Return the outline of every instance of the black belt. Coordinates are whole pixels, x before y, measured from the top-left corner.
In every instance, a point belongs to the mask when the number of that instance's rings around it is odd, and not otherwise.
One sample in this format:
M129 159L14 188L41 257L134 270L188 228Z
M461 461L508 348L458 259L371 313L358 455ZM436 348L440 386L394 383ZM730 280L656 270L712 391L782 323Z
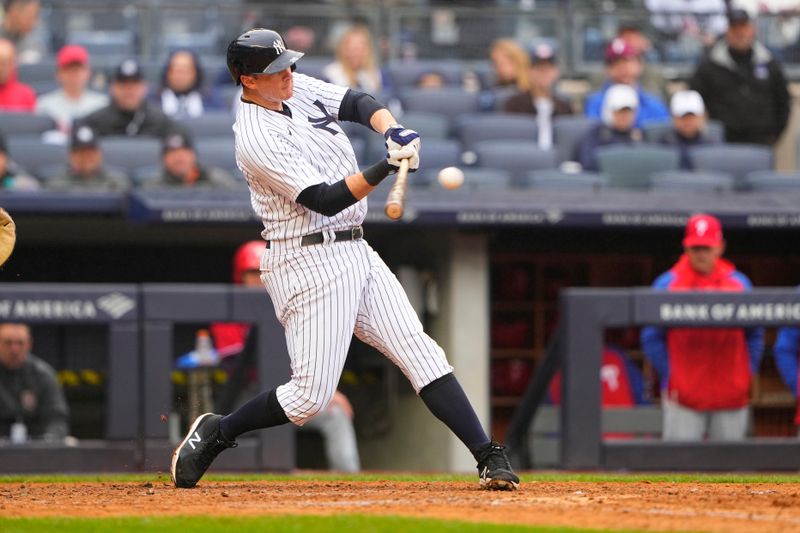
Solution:
M335 242L341 241L358 240L363 238L363 228L360 226L355 226L347 230L343 230L334 232L335 238ZM301 237L301 246L305 246L321 244L325 241L325 232L318 232ZM266 243L266 248L270 248L271 241L267 240Z

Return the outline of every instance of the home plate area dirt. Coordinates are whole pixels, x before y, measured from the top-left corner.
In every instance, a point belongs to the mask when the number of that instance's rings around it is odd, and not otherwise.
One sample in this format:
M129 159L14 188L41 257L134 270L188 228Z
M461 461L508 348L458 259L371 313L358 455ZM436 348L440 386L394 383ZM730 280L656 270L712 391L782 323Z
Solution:
M491 492L480 490L475 483L458 482L275 481L229 482L203 482L195 489L174 489L166 479L151 483L12 483L0 485L0 517L93 517L191 515L227 515L246 516L290 514L328 515L337 514L375 514L512 524L566 526L605 529L630 529L660 531L770 532L800 532L800 484L748 484L637 482L527 482L516 492Z

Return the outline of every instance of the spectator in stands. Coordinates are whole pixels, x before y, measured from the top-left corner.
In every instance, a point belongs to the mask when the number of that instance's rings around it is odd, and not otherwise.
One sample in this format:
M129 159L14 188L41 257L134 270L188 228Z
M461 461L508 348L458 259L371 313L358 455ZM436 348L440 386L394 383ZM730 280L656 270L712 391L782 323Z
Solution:
M110 88L111 100L109 105L94 112L86 117L83 122L94 129L101 136L111 135L130 136L154 136L163 137L177 129L175 123L164 114L157 106L150 104L146 100L148 86L140 66L134 59L126 59L116 68Z
M773 349L776 365L784 382L795 398L798 398L798 382L800 378L798 371L798 358L800 358L800 326L787 326L779 329L777 335ZM795 419L795 426L797 424L800 436L800 403L799 401Z
M530 66L528 74L529 87L527 91L518 92L504 102L504 111L512 113L522 113L535 115L537 120L538 142L540 148L547 149L552 147L553 134L552 129L552 118L556 116L573 114L573 110L570 102L555 92L555 86L560 74L554 50L547 43L535 47L530 56Z
M709 144L713 142L708 136L705 130L706 123L704 102L700 94L692 90L676 92L672 98L670 106L673 127L664 133L660 140L661 144L676 146L680 154L680 165L682 169L691 170L693 167L689 152L691 147L705 144Z
M0 37L10 40L16 47L20 64L39 63L50 51L47 39L39 21L40 7L40 0L3 0L4 13L2 23L0 27Z
M108 105L108 96L88 89L91 72L89 64L89 54L84 47L76 45L66 45L58 53L56 59L57 68L56 78L61 87L38 98L35 112L49 116L55 121L60 130L68 133L71 129L73 121L89 114Z
M664 76L660 67L654 67L652 62L658 62L658 57L653 48L651 41L641 30L638 26L631 24L624 24L619 27L617 37L622 39L631 45L637 53L643 64L642 72L639 79L639 83L644 90L649 93L664 98L666 91L667 81Z
M242 188L241 184L226 171L220 168L203 166L198 163L197 158L191 138L184 132L177 131L166 136L163 142L162 169L160 176L156 179L146 183L147 188L214 188L235 189Z
M659 97L647 92L641 87L640 82L643 66L643 62L638 51L624 39L616 38L609 43L605 52L606 71L608 78L600 90L588 96L585 103L585 113L587 117L601 119L603 104L603 97L610 86L617 84L628 85L635 89L638 96L639 104L636 127L640 128L644 125L651 122L667 122L669 118L669 112L665 104Z
M356 472L360 470L360 461L353 421L353 409L347 397L337 390L328 406L298 429L302 431L310 429L321 433L324 443L325 453L329 467L334 470L349 472ZM236 396L241 396L241 391L247 384L246 367L253 364L242 357L253 356L245 350L246 339L250 331L250 325L237 323L215 323L210 329L215 342L215 346L223 360L227 357L235 355L239 357L229 383ZM240 246L235 254L233 272L234 283L250 287L263 288L260 269L261 259L266 249L264 241L250 241ZM225 405L221 410L226 412L233 409L234 405Z
M189 50L179 50L172 53L167 60L162 76L162 88L158 96L160 107L165 114L174 119L180 119L200 116L210 108L217 107L215 103L202 92L203 78L203 71L196 54Z
M428 70L419 75L415 84L416 88L421 89L426 89L435 90L443 88L446 86L446 81L444 75L440 72L433 70Z
M523 92L528 90L528 81L529 61L528 54L514 39L503 38L495 41L490 50L490 60L492 64L494 75L494 87L508 87Z
M725 36L714 44L699 64L690 82L690 87L701 94L708 109L710 117L721 121L725 127L726 142L773 145L787 126L790 109L790 98L785 77L781 65L766 47L755 40L755 27L747 11L733 8L728 14L729 26Z
M371 32L367 26L361 25L355 25L345 31L336 46L336 61L326 66L323 70L323 76L332 83L373 93L384 91L388 88L389 81L378 66Z
M85 124L73 129L71 136L71 141L67 167L62 174L47 181L46 187L50 189L61 190L79 189L84 190L111 191L126 191L130 186L128 178L123 174L106 169L103 165L103 156L97 133Z
M660 378L663 412L663 439L668 440L702 440L707 431L711 440L737 440L745 437L748 424L749 391L753 374L757 373L763 350L763 328L668 328L648 326L641 330L641 346ZM656 279L652 287L657 290L678 291L685 290L742 292L752 289L748 278L722 257L725 247L720 221L709 214L698 214L689 218L683 241L684 253L674 266Z
M39 189L39 184L36 179L28 175L13 162L9 156L4 136L0 135L0 191L5 190L35 190Z
M67 436L69 412L65 398L52 367L44 361L31 354L32 338L28 325L16 323L0 323L0 437L11 438L13 442L31 439L60 440Z
M0 38L0 111L6 111L25 112L34 110L36 103L36 96L34 90L30 87L18 81L17 76L17 71L16 52L13 43L7 39Z
M642 141L643 137L642 131L635 126L639 103L637 92L629 85L618 84L610 87L605 92L602 111L602 122L588 131L577 145L577 152L575 159L582 165L583 170L592 171L599 170L596 154L597 149L603 146L615 144L624 144L631 145Z

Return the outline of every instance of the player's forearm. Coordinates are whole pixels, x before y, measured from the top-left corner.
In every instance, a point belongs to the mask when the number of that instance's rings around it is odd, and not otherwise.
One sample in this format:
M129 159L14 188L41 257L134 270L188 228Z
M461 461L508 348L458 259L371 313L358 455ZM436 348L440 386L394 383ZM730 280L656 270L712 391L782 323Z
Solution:
M383 134L389 127L389 126L398 122L388 109L383 108L376 111L370 118L370 124L375 131Z

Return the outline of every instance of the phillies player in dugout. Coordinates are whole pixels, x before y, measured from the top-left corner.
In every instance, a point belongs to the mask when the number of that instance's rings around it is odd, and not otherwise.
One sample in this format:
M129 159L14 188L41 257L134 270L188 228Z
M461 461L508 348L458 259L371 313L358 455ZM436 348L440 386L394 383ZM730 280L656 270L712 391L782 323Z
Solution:
M419 168L419 134L398 124L390 112L369 95L293 72L302 53L287 49L279 33L265 29L253 29L231 42L227 51L227 66L235 82L244 87L234 126L236 160L249 186L252 206L264 225L265 250L260 275L285 331L292 372L291 381L257 396L226 416L207 412L196 419L172 455L171 474L176 487L193 488L219 453L236 445L236 438L245 432L291 423L301 426L324 409L334 396L353 334L377 349L399 367L427 407L462 441L476 459L481 487L509 491L520 486L502 445L489 439L439 345L425 333L398 280L364 238L361 225L367 213L367 195L390 174L396 172L402 159L408 159L411 172ZM337 122L358 122L385 136L386 157L360 172L350 141Z
M749 414L749 390L753 375L757 372L763 351L763 328L674 328L644 327L641 334L642 348L660 377L663 414L663 439L675 441L698 441L707 435L710 440L729 441L742 439L746 436ZM699 290L712 291L750 291L752 282L742 273L737 271L732 263L722 258L725 248L721 225L718 219L708 214L698 214L689 218L683 241L684 253L672 268L658 277L653 285L654 289L673 291Z

